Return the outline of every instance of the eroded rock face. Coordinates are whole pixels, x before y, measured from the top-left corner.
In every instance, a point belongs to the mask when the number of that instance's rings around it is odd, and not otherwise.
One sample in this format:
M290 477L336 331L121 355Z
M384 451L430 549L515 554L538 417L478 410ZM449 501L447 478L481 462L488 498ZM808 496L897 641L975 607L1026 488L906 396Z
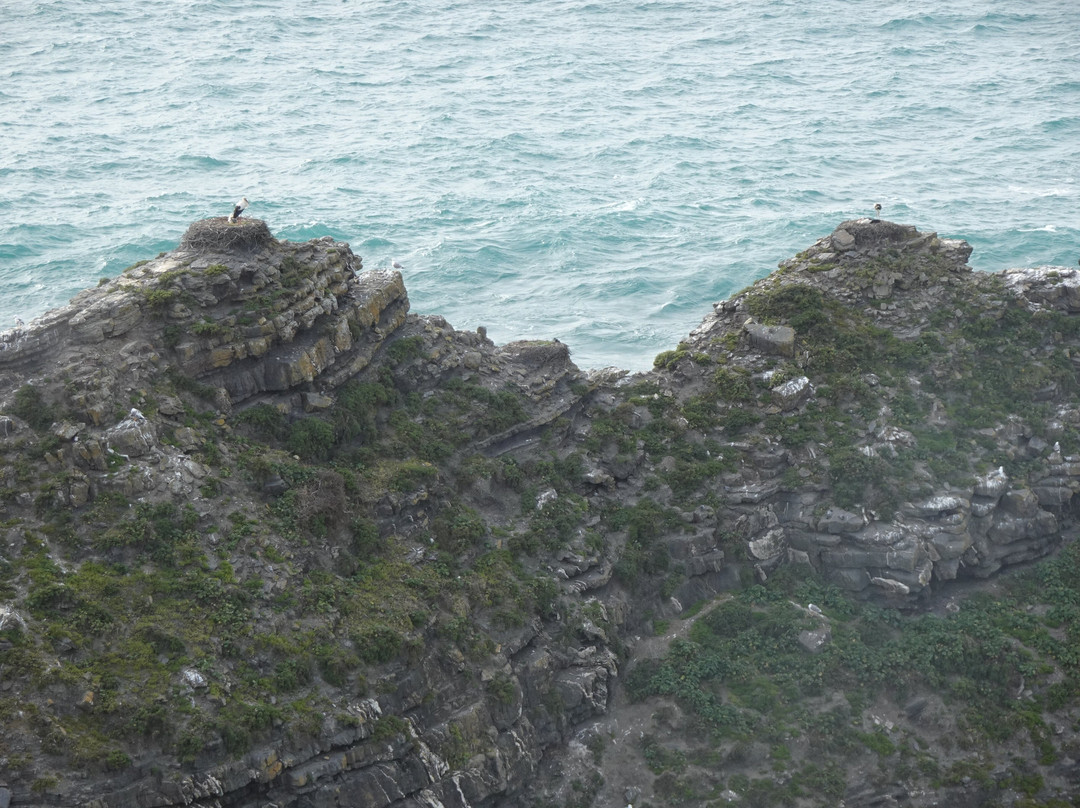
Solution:
M320 682L337 707L315 716L302 738L274 728L250 750L226 754L220 739L181 764L164 751L117 774L65 779L53 805L366 806L377 808L519 806L583 726L608 712L622 665L613 650L650 614L663 618L750 577L765 581L782 565L810 565L839 587L892 605L911 605L954 578L983 576L1052 551L1080 502L1080 459L1059 446L1080 419L1061 377L1043 373L1031 398L1054 403L1056 415L1033 427L1018 412L978 428L970 472L936 462L944 431L959 427L956 380L970 376L976 328L929 364L915 364L916 349L932 351L968 317L996 322L1019 308L1070 315L1080 310L1077 273L1049 269L976 276L965 265L971 247L902 225L865 219L849 221L744 293L717 304L668 365L649 374L581 373L558 340L493 344L483 331L458 332L441 317L413 315L398 272L365 272L348 245L325 237L302 245L275 241L262 222L210 220L194 225L178 249L136 267L0 340L0 450L40 457L39 477L12 463L0 468L0 512L12 558L36 540L37 514L52 509L87 516L95 502L124 497L132 508L179 502L213 528L202 564L230 564L248 588L282 600L339 572L343 538L332 533L286 558L268 539L248 553L229 556L229 531L250 529L288 494L308 496L306 516L333 524L350 468L321 468L298 482L277 462L218 462L213 436L226 434L253 404L283 418L332 417L346 383L392 377L400 399L371 418L403 424L398 446L435 411L424 408L451 384L473 403L457 412L442 467L428 460L406 469L428 482L368 492L353 479L350 496L371 496L372 521L396 542L410 570L446 561L432 539L440 507L467 503L498 529L485 536L495 557L509 535L530 537L523 510L550 520L558 546L541 552L532 570L566 614L486 615L484 641L471 647L417 608L409 654L381 664L365 693L348 693ZM226 681L185 666L171 673L171 687L209 715L230 703ZM58 424L41 426L15 392L25 383L70 407ZM493 472L511 475L529 462L569 477L518 490ZM101 709L102 697L79 680L67 697L83 715ZM0 627L33 628L34 617L15 603L0 605ZM458 592L445 597L457 631L476 618ZM1022 358L1025 369L1070 360L1032 345ZM304 628L265 607L258 619L285 633ZM884 366L850 350L861 339L890 354ZM809 653L830 641L825 627L799 638ZM48 647L54 657L75 652L69 637ZM29 788L18 787L15 804L33 804ZM857 332L827 329L860 318ZM634 518L615 524L606 515L632 512ZM330 606L317 622L340 619ZM109 541L143 542L141 533ZM406 399L418 414L402 419Z
M577 723L606 712L608 677L615 675L616 666L612 652L588 648L570 660L557 659L542 651L522 651L516 660L504 655L501 664L521 672L507 681L514 691L511 699L473 698L476 694L450 671L430 658L415 668L407 686L394 694L359 700L349 706L349 721L327 719L319 739L301 748L286 741L254 750L241 758L225 764L201 767L200 772L164 784L149 778L103 796L86 793L86 801L69 803L100 806L211 804L226 806L261 806L270 801L277 805L325 808L347 804L377 808L439 805L469 808L497 795L519 791L534 773L545 747L563 738L554 713L536 709L538 704L556 702ZM395 736L374 740L372 734L383 715L424 704L416 719ZM430 704L429 694L464 685L464 689L436 704ZM465 748L488 748L487 753L468 760L456 759Z
M328 237L303 244L275 241L260 220L244 220L236 226L221 218L194 223L178 249L128 269L121 276L77 295L67 307L52 311L17 332L5 332L0 343L0 373L23 374L28 382L44 378L47 368L69 378L88 422L105 426L116 400L127 400L126 390L163 371L220 392L218 404L226 411L261 393L332 387L363 369L386 338L405 322L409 304L400 273L389 271L362 273L361 260L344 245Z
M225 524L218 493L237 466L206 447L216 433L226 435L240 411L258 402L293 420L333 410L343 384L393 368L401 389L421 399L452 378L514 407L514 415L475 425L472 452L494 457L528 445L580 404L590 384L570 361L568 347L552 340L494 345L483 332L459 333L441 318L413 316L398 272L365 272L346 244L327 238L299 245L275 241L261 222L243 219L239 230L219 219L193 226L178 249L135 267L19 331L6 333L0 346L0 400L26 417L4 415L0 449L11 456L39 445L45 430L15 392L26 384L44 402L63 402L65 419L50 428L39 474L0 470L0 487L19 514L58 510L82 514L97 501L120 499L132 510L181 503L190 520ZM548 747L562 743L575 724L607 710L610 684L619 670L603 630L581 633L580 642L553 642L538 619L502 633L496 651L485 650L483 677L457 647L387 667L377 697L353 698L302 741L285 732L242 755L225 754L219 742L197 751L184 767L148 756L118 773L61 782L47 798L60 804L118 808L131 805L306 806L470 806L524 789ZM423 489L387 492L372 510L417 544L414 564L430 562L429 493ZM599 588L611 579L612 562L583 546L563 561L567 593ZM302 582L291 562L234 559L264 590L283 594ZM200 709L218 710L230 700L201 670L184 668L173 686ZM267 511L261 496L278 497L297 485L269 472L254 503L242 482L227 499L258 518ZM86 713L102 709L100 694L80 690L75 702ZM310 484L312 489L341 487L341 476L327 471ZM105 523L79 533L83 552L111 525ZM207 565L217 567L220 534L206 537ZM138 553L146 533L105 541L106 548L125 542ZM25 624L19 610L3 606L2 627ZM327 547L304 562L333 564L338 548ZM380 717L409 718L373 738ZM22 804L31 804L30 778L14 792ZM17 532L7 549L17 556L25 535ZM384 359L392 343L400 343L395 359ZM509 385L520 393L500 400Z
M716 357L719 394L701 360L684 359L655 373L655 380L679 403L705 395L715 397L714 411L735 413L751 427L702 429L698 441L714 440L722 451L738 458L738 468L700 489L727 500L715 536L738 536L761 578L788 562L810 564L843 589L892 602L915 601L937 581L990 576L1003 566L1043 556L1057 545L1063 525L1071 521L1080 484L1074 457L1063 456L1053 438L1080 416L1074 404L1064 396L1057 421L1041 436L1006 412L980 432L988 454L1039 460L1025 477L1010 477L1003 468L967 475L966 483L940 479L923 464L914 464L915 478L900 482L911 491L892 496L887 516L868 498L859 507L837 506L834 469L841 459L826 432L844 433L843 465L887 475L889 466L922 451L914 421L899 422L893 408L898 396L921 397L926 413L922 428L941 433L960 428L942 400L926 393L919 379L895 377L887 384L873 372L858 373L858 365L873 366L874 354L849 362L863 405L878 411L862 420L840 410L818 439L790 445L776 432L779 423L802 419L826 406L814 368L827 367L842 345L821 344L811 329L823 330L815 308L830 312L823 321L861 318L861 336L838 331L843 339L869 340L869 333L890 334L898 351L928 335L942 357L927 372L931 384L945 378L951 362L969 362L970 346L938 339L931 315L965 319L999 320L1010 306L1071 314L1080 309L1075 292L1080 282L1072 269L1009 270L999 280L969 271L970 245L884 220L850 220L797 256L780 264L780 271L729 300L721 301L679 348L687 356ZM1032 400L1057 401L1060 386L1050 381L1029 392ZM1064 361L1047 334L1046 345L1030 353L1044 361ZM653 458L636 471L672 473ZM720 549L715 542L699 548L702 555Z

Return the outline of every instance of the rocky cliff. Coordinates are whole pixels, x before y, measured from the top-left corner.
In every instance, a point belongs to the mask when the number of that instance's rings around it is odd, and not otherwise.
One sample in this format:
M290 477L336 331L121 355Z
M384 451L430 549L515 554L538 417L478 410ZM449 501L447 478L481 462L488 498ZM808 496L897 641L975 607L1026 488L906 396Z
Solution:
M786 559L809 563L847 590L906 597L959 575L985 577L1006 566L1042 556L1059 540L1061 526L1072 519L1080 469L1072 436L1079 421L1072 339L1077 273L1070 269L1009 271L998 275L972 273L966 263L970 246L881 220L850 221L740 295L719 303L679 350L688 353L663 375L675 398L688 403L712 398L712 406L755 422L753 445L729 448L740 456L739 470L724 494L731 513L764 521L745 535L759 572ZM723 390L704 392L700 380L710 374Z
M260 220L195 222L176 250L130 268L27 326L0 336L0 696L0 805L410 806L585 805L662 797L663 789L602 765L597 721L613 740L618 677L648 655L640 639L695 604L799 571L843 598L909 613L930 606L957 580L977 581L1054 551L1073 522L1080 485L1080 408L1075 404L1080 274L1060 268L973 274L967 245L879 220L852 220L712 312L647 374L578 370L558 340L494 345L483 332L458 332L440 317L412 315L400 273L365 272L348 245L326 238L300 245L277 241ZM882 796L856 776L847 791ZM816 653L829 636L800 640Z

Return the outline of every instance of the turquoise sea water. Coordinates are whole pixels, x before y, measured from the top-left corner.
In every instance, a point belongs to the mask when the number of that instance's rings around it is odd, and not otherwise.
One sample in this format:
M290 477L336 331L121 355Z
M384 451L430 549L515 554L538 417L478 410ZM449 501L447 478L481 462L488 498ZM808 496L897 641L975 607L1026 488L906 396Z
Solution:
M1080 14L1071 0L761 0L634 1L254 0L232 3L173 0L3 0L0 9L0 328L28 319L134 262L174 247L191 220L226 213L242 194L279 238L301 240L327 234L350 242L369 269L400 261L415 311L442 314L459 329L486 325L495 341L556 337L569 344L578 365L644 368L697 324L713 302L739 290L847 219L884 205L884 217L971 241L975 269L1075 263L1080 255Z

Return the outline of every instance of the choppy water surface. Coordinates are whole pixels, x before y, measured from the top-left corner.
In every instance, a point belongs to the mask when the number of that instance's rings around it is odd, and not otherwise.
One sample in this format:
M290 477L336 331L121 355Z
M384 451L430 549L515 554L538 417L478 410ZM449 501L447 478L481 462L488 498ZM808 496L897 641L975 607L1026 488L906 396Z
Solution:
M154 0L8 0L0 5L0 277L0 327L28 319L133 262L174 247L191 220L226 213L241 194L278 237L299 240L327 234L349 241L369 268L401 262L415 312L444 314L459 329L485 325L495 340L557 337L570 345L578 365L644 368L697 324L712 302L738 290L849 218L883 203L885 217L973 242L975 269L1075 263L1080 254L1077 156L1080 152L1080 55L1075 8L1057 0L839 2L701 0L613 3L555 0L464 2L449 0L251 0L237 4Z

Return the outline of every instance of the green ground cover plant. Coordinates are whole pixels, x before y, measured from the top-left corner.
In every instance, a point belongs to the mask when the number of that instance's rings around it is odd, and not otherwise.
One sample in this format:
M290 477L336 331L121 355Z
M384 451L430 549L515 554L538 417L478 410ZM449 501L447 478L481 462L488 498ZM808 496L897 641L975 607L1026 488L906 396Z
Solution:
M974 595L954 614L907 614L855 601L807 571L789 567L765 586L755 585L731 595L694 623L686 639L675 640L664 659L641 662L630 674L626 685L634 698L673 697L696 718L714 748L729 750L751 740L785 737L803 739L836 773L851 754L873 754L888 770L922 777L928 787L939 787L956 779L936 766L924 765L919 750L930 747L917 722L889 731L865 727L870 704L883 698L900 707L939 694L958 714L956 767L1017 739L1036 747L1037 766L1005 779L991 780L987 787L996 794L1014 788L1032 797L1040 792L1038 766L1049 766L1077 750L1060 747L1050 727L1065 704L1073 704L1080 687L1080 543L1072 542L1057 556L1009 580L1006 595ZM804 607L812 601L828 619L831 637L820 653L810 654L798 643L799 632L819 628L823 622ZM800 790L824 798L839 788L833 776L827 786L795 775ZM807 709L836 692L845 694L831 710ZM663 761L662 769L671 769L668 752L646 750L646 760ZM772 804L789 804L790 796Z

